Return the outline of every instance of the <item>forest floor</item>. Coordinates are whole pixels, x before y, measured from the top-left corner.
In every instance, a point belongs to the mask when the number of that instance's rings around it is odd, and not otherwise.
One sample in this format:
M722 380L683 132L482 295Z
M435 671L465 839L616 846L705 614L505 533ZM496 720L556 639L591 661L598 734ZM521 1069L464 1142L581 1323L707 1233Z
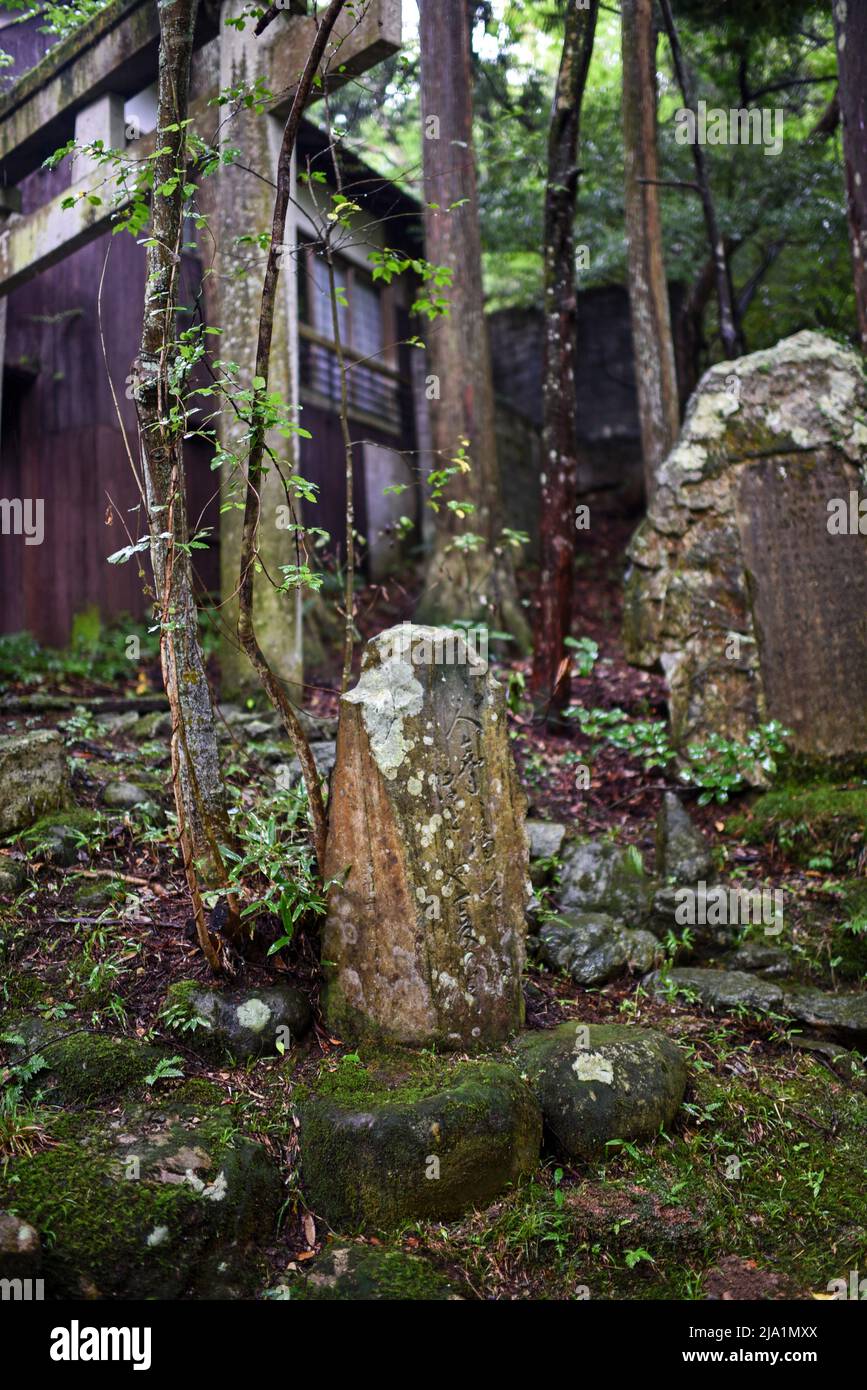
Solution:
M691 1070L687 1096L672 1129L646 1145L618 1144L602 1162L564 1162L551 1153L539 1170L490 1207L453 1223L416 1223L391 1243L429 1257L466 1298L571 1298L584 1286L593 1298L822 1297L830 1280L867 1267L867 1210L863 1190L867 1113L866 1075L828 1051L804 1049L802 1036L783 1018L736 1009L711 1013L693 999L656 999L630 974L591 991L532 963L527 970L528 1027L541 1029L567 1019L638 1024L663 1030L685 1049ZM348 1049L317 1020L309 1037L293 1054L238 1066L208 1064L161 1016L171 982L209 979L191 927L188 897L172 842L166 738L143 738L135 717L89 710L88 697L160 691L156 666L143 665L133 683L94 677L86 661L39 670L38 694L68 698L68 709L39 708L32 680L7 670L0 706L0 733L58 726L72 760L75 801L63 861L33 833L0 851L0 866L15 862L24 879L0 911L0 999L7 1020L25 1011L81 1028L169 1043L185 1080L207 1078L218 1086L240 1129L263 1142L285 1172L287 1205L268 1259L272 1281L312 1260L329 1233L299 1189L293 1095L300 1081L339 1062ZM867 953L864 833L835 811L837 789L792 790L792 808L781 798L773 815L754 792L703 806L673 776L611 746L595 749L576 729L556 734L535 723L519 689L527 664L510 660L511 733L532 816L562 822L574 833L635 845L653 872L655 819L664 790L677 788L713 846L725 879L786 892L788 942L800 979L829 991L863 989ZM573 680L572 699L588 708L621 708L636 720L664 718L664 681L625 664L619 634L626 523L601 523L578 564L574 636L592 638L599 650L591 675ZM249 846L286 803L274 798L274 767L292 755L277 731L233 726L226 740L226 775L249 822ZM260 921L244 984L292 981L316 1000L319 980L315 920L307 922L290 947L267 956L280 928L267 915ZM409 617L413 593L396 582L363 596L363 625L369 632ZM121 780L152 787L153 797L119 815L108 815L101 799L106 783ZM338 696L320 672L305 704L323 734L332 736ZM36 1123L49 1144L56 1111L39 1102ZM151 1099L169 1100L176 1081L163 1078L150 1087ZM576 789L576 765L591 767L590 787ZM556 864L546 898L556 905Z

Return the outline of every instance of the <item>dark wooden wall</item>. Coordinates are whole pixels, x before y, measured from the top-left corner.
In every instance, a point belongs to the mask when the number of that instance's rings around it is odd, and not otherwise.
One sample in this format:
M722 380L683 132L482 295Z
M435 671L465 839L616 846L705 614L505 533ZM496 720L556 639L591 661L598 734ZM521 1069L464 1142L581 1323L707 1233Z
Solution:
M44 499L45 535L42 546L27 546L23 536L0 536L0 632L30 631L47 644L66 642L75 612L95 604L106 618L145 615L150 609L136 561L110 566L106 557L128 543L124 522L134 540L144 533L137 488L131 472L103 358L97 304L99 279L108 253L102 301L102 330L121 415L134 458L138 458L134 405L126 396L128 371L138 348L144 287L144 252L127 233L92 243L9 296L0 445L0 497ZM205 509L207 522L218 527L218 506L208 500L218 484L209 467L210 449L196 442L187 454L189 513L194 522ZM216 548L198 555L198 567L205 587L215 588L218 569Z

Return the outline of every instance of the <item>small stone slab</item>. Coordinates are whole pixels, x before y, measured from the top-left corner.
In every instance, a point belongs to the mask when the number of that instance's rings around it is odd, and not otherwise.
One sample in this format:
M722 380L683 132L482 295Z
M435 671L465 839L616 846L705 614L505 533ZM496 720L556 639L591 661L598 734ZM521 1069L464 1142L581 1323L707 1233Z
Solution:
M681 1050L668 1037L655 1031L617 1025L587 1025L569 1021L551 1030L523 1034L516 1043L520 1067L542 1109L546 1132L557 1151L568 1157L591 1159L603 1157L609 1140L648 1140L671 1123L682 1101L687 1081L687 1067Z
M713 1009L731 1010L740 1006L762 1014L771 1012L787 1017L804 1026L839 1040L849 1047L860 1047L867 1044L867 993L849 994L831 993L790 980L770 980L738 970L718 970L698 968L674 968L666 975L651 976L650 987L657 996L666 996L672 987L694 993L704 1005Z
M512 1066L482 1062L461 1064L443 1081L419 1085L399 1084L390 1090L370 1088L367 1073L342 1078L337 1090L330 1090L327 1076L318 1082L320 1093L299 1102L301 1169L306 1196L311 1209L337 1230L391 1230L411 1220L450 1220L473 1208L486 1207L511 1183L537 1166L541 1141L541 1117L535 1100Z

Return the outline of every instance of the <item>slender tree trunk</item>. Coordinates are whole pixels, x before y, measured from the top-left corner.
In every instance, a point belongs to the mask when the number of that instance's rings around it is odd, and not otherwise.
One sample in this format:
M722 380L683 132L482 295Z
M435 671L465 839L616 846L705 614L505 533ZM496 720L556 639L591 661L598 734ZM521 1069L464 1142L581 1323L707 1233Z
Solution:
M647 500L653 497L658 469L677 438L679 426L678 392L659 210L656 129L655 46L652 0L621 0L623 89L622 108L625 166L625 210L632 337Z
M719 315L720 335L725 356L730 359L741 355L744 348L734 300L730 266L723 237L719 229L703 146L696 139L692 146L698 190L701 198L712 258ZM669 0L660 0L661 11L669 41L675 71L685 107L697 114L697 107L691 77L682 53L678 34Z
M493 381L484 309L478 200L472 129L473 112L467 0L422 0L420 11L421 73L426 247L430 262L451 268L450 313L436 320L425 334L433 383L430 404L431 432L436 470L459 467L446 486L435 516L435 539L418 616L429 621L462 619L504 626L526 647L529 634L518 600L510 551L503 546L500 489L496 449ZM482 539L475 550L459 543L468 532ZM463 517L447 504L462 501L473 504ZM465 454L470 471L453 462Z
M549 131L544 224L544 261L543 466L541 510L541 568L539 592L539 620L532 675L532 691L537 702L563 708L569 697L569 666L563 642L571 630L575 545L575 508L578 459L575 376L576 364L577 298L574 225L579 176L578 153L581 104L592 54L599 0L591 0L589 9L580 8L576 0L569 0L565 21L564 42Z
M226 882L221 848L230 838L211 698L199 638L189 555L183 462L184 413L170 418L179 401L170 380L175 354L177 290L183 234L187 104L193 36L198 0L164 0L160 3L159 96L157 139L161 152L155 160L151 234L147 249L147 275L141 345L135 368L135 392L151 542L151 556L160 621L163 676L173 716L172 758L181 847L202 946L213 966L219 963L218 953L206 930L197 884L199 872L212 886Z
M833 0L833 7L839 76L839 100L843 139L847 197L847 211L853 264L857 319L862 350L867 352L867 3L863 0Z
M318 769L298 714L258 643L254 622L254 586L260 510L260 495L266 443L266 408L277 289L281 265L281 253L291 192L292 159L301 119L332 32L346 0L332 0L319 20L316 35L297 86L283 133L278 159L270 244L261 297L256 359L256 377L261 383L254 395L240 566L238 637L294 745L299 759L313 825L313 840L321 873L324 869L327 822Z

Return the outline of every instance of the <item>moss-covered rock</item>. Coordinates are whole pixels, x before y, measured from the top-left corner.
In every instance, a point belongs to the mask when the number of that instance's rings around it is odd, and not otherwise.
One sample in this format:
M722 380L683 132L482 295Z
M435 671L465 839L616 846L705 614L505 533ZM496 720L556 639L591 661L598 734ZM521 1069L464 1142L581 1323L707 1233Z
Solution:
M22 845L31 859L44 859L60 866L73 865L80 855L86 859L88 844L102 823L99 814L84 808L70 808L63 811L43 816L30 827L22 837Z
M423 1258L395 1249L357 1245L336 1241L322 1251L311 1269L269 1291L268 1297L298 1301L448 1301L459 1297L444 1278Z
M657 939L647 931L624 928L612 918L600 913L574 913L568 917L550 920L541 926L538 939L538 958L552 969L564 969L575 982L587 986L601 984L628 970L642 974L661 962L663 951Z
M51 1101L74 1105L88 1105L132 1095L142 1095L146 1087L146 1079L154 1070L160 1059L168 1055L164 1049L145 1044L137 1039L79 1030L71 1031L68 1024L51 1023L39 1017L25 1017L13 1021L9 1031L23 1038L25 1043L17 1050L29 1054L36 1052L45 1060L46 1067L35 1074L33 1084Z
M30 825L40 816L63 805L68 798L69 788L67 762L62 742L58 734L52 729L0 736L0 839L12 835Z
M633 847L622 847L609 840L576 840L567 845L562 857L560 900L561 911L567 915L578 912L604 913L630 927L642 926L650 912L653 885L645 871L640 852Z
M108 1117L91 1112L57 1117L51 1127L52 1146L24 1159L12 1160L0 1174L0 1203L46 1236L42 1270L50 1297L125 1298L237 1297L250 1295L260 1283L263 1271L255 1249L272 1238L283 1189L279 1175L260 1145L231 1132L225 1109L211 1115L173 1110L133 1109Z
M687 1078L686 1062L679 1048L668 1037L654 1031L618 1025L586 1025L568 1022L554 1029L524 1034L516 1043L520 1067L542 1109L546 1132L557 1151L567 1156L588 1159L604 1156L609 1140L648 1140L671 1123L683 1099Z
M257 990L249 988L221 991L203 986L194 981L179 981L170 986L162 1019L171 1027L198 1019L198 1026L184 1030L185 1042L202 1056L243 1059L287 1051L310 1027L312 1014L309 1002L302 991L292 986L271 986Z
M394 1055L368 1068L344 1062L336 1073L319 1077L312 1093L301 1099L299 1106L302 1176L309 1205L335 1228L349 1231L395 1229L405 1222L423 1219L450 1220L472 1207L484 1207L538 1161L542 1121L536 1102L512 1066L484 1061L449 1066L429 1059L415 1076L406 1069L419 1064Z

